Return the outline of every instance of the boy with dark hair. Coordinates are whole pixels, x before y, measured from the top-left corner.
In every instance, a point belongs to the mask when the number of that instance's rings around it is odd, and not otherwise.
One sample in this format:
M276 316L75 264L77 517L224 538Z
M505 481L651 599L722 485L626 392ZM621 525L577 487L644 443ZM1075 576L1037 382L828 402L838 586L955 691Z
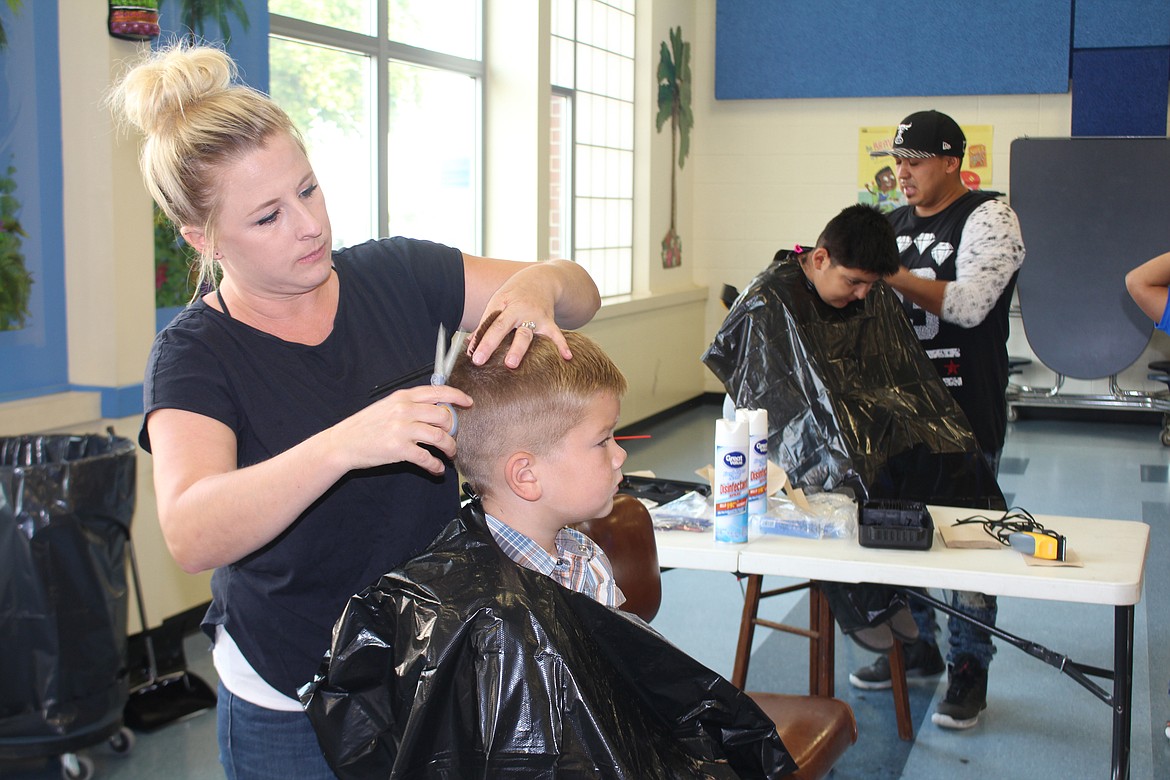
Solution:
M815 248L797 247L795 254L805 275L815 288L821 300L836 308L842 308L852 301L864 299L874 283L897 272L900 267L893 231L887 219L871 206L859 204L845 208L827 224L818 239ZM782 259L789 250L783 250L775 256L774 261Z

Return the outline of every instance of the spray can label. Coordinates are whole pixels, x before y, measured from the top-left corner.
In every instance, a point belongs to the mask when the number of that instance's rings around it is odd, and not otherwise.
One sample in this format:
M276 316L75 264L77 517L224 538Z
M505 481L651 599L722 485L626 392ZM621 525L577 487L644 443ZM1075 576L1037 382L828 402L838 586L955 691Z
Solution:
M764 437L753 437L750 444L749 467L749 488L748 507L749 515L762 515L767 513L767 487L768 439Z
M748 457L741 447L723 447L717 444L715 448L715 470L714 529L716 542L745 543L748 539Z

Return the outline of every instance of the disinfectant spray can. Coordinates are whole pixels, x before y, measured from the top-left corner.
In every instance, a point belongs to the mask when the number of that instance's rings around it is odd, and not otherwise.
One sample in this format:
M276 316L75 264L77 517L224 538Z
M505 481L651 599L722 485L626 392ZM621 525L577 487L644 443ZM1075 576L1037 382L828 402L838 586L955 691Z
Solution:
M727 543L746 543L748 538L748 460L749 430L747 421L722 419L716 420L714 471L714 521L715 541Z
M768 488L767 475L768 451L768 430L767 411L763 409L739 409L736 413L736 418L747 422L749 431L748 463L749 475L748 510L749 516L763 515L767 513L768 506L767 501Z

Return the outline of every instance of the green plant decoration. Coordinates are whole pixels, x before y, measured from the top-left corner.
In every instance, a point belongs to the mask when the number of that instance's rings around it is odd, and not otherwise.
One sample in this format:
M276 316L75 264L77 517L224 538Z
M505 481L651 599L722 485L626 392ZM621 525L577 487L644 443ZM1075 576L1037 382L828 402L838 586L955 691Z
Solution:
M21 10L22 0L6 0L7 6L13 13L17 13ZM7 47L7 40L6 33L4 29L2 19L0 19L0 49Z
M249 20L242 0L180 0L180 23L186 30L187 38L191 41L205 37L206 26L209 20L215 20L225 42L231 41L231 31L229 21L229 14L238 18L244 31L249 30Z
M194 249L178 236L173 225L158 206L154 206L155 280L156 309L187 305L194 295L197 272L198 256Z
M27 236L16 217L21 205L13 194L16 187L14 166L8 166L5 175L0 176L0 330L17 330L23 327L29 315L28 304L33 280L24 263L24 258L21 252L22 238Z
M689 135L694 123L691 100L690 44L682 40L681 26L670 30L670 47L665 41L661 43L660 60L657 71L658 93L658 112L656 120L657 131L661 132L666 120L670 119L672 144L671 163L671 212L670 227L662 243L662 261L664 269L681 265L682 243L676 229L677 209L676 180L674 162L677 156L678 168L682 169L689 152Z
M174 227L158 207L154 206L155 282L156 308L184 306L194 298L198 263L197 253L178 236ZM214 20L226 44L231 38L230 16L237 17L244 31L249 30L249 21L243 0L179 0L179 22L189 43L206 37L207 25Z
M30 315L28 307L33 279L26 267L21 249L23 238L27 237L17 217L21 204L14 194L16 189L15 168L11 164L0 178L0 331L21 329ZM22 0L6 0L7 7L15 14L21 11ZM0 49L6 48L9 41L0 18Z

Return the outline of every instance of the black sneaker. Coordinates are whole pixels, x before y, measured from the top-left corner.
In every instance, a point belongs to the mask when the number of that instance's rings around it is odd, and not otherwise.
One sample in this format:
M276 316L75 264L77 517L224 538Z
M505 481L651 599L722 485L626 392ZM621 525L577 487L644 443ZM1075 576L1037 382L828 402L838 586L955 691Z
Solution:
M945 698L931 717L934 724L943 728L954 729L969 729L977 724L980 712L986 708L987 669L980 667L976 659L972 656L964 654L959 656L949 670L949 684Z
M907 681L935 677L945 671L946 667L937 646L921 640L904 645ZM849 681L855 687L866 690L884 690L892 687L891 675L888 655L879 655L871 665L859 669L849 675Z

